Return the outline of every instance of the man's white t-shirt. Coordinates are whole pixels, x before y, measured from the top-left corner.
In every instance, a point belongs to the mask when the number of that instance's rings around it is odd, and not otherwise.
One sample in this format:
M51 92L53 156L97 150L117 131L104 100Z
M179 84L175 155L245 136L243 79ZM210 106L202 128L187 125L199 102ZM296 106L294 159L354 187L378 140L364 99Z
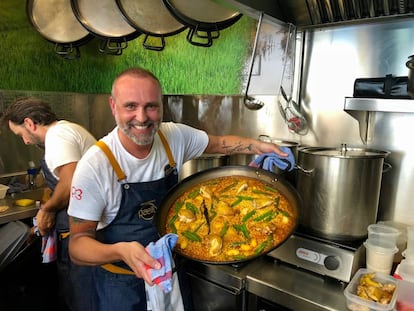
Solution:
M44 156L46 164L48 168L55 178L60 179L56 174L56 169L61 166L70 163L79 161L86 152L97 140L84 128L78 124L63 120L61 120L47 130L45 138L45 154Z
M98 229L105 227L115 218L120 205L122 196L121 183L127 183L146 182L160 179L164 177L164 169L168 163L168 157L159 136L155 135L153 146L148 156L143 159L138 159L126 151L119 140L117 127L101 140L106 143L114 155L121 168L127 177L120 183L113 168L102 150L96 146L91 147L78 163L72 182L71 197L68 212L70 216L93 221L99 221ZM163 122L160 129L168 142L179 173L183 163L201 155L207 147L208 139L206 132L181 124L170 122Z

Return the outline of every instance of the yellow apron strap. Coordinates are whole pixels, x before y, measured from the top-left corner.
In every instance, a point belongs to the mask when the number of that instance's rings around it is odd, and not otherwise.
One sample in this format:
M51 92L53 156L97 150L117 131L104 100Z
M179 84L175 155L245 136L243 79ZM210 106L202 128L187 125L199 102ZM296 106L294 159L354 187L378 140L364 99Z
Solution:
M169 164L171 168L176 167L176 163L174 160L171 150L167 141L164 135L161 131L162 130L158 130L158 134L160 138L165 150L167 154L168 160L169 158Z
M120 181L126 178L126 176L119 165L112 152L109 148L103 141L100 140L95 143L95 145L96 145L104 152L115 171L117 175L118 179L118 181Z
M133 271L117 266L113 264L105 264L100 266L102 267L102 268L112 273L118 274L135 275L135 274Z

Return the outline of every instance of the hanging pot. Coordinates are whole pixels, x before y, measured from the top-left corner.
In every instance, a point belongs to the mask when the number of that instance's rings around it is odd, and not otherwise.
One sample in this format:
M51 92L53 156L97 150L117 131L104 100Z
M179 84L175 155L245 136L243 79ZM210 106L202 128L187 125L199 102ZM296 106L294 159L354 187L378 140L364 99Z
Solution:
M189 27L189 31L187 35L187 41L194 45L204 47L210 47L215 39L219 37L219 31L232 25L240 19L242 15L237 11L231 10L221 5L209 0L194 0L190 1L184 0L162 0L167 8L176 19Z
M118 6L125 18L131 26L145 34L145 36L143 44L144 48L151 50L160 51L164 49L165 45L165 37L177 34L183 31L187 27L171 16L171 15L161 0L143 0L139 1L133 0L115 0ZM159 39L159 43L155 45L150 43L150 37L154 37Z
M368 224L376 223L382 176L382 174L392 166L383 162L390 152L370 149L349 148L344 145L340 148L305 147L298 150L297 189L302 199L304 204L300 218L300 224L305 228L318 236L334 240L358 240L366 237Z
M80 57L79 47L92 39L92 35L80 24L73 12L69 1L61 0L27 0L26 5L26 12L30 22L37 32L50 42L55 43L55 52L59 55L67 59L74 59Z
M131 26L124 18L118 7L114 1L106 0L71 0L71 6L76 17L83 27L96 37L102 41L99 47L100 52L113 55L121 55L123 50L128 46L128 41L137 38L141 33Z

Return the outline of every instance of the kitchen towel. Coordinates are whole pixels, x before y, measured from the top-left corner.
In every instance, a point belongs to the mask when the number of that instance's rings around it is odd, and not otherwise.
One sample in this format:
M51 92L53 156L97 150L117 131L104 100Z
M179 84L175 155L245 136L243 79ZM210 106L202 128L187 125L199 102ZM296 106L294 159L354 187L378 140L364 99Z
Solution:
M57 257L57 247L56 243L57 239L57 235L56 230L52 230L51 232L46 235L42 237L42 245L41 249L42 257L42 262L45 263L49 263L55 261ZM41 236L37 225L37 222L35 218L33 218L34 232L37 236Z
M273 167L275 166L282 170L291 171L295 168L295 159L293 154L290 148L283 145L280 149L281 150L289 155L286 157L282 157L275 153L269 153L263 154L259 156L250 163L249 166L256 167L260 167L264 169L269 171L273 171Z
M178 281L177 274L173 272L174 262L172 256L172 251L178 239L178 235L174 234L167 234L155 242L151 242L146 248L149 254L161 263L161 269L153 269L147 266L147 270L152 280L157 285L151 286L145 283L147 298L147 310L157 311L155 310L176 311L184 311L180 288Z
M172 251L178 239L178 235L174 234L167 234L158 240L159 241L149 243L146 249L149 254L154 258L158 260L161 264L161 269L153 269L147 266L147 271L153 282L159 286L165 293L169 293L172 289L172 268L173 266Z

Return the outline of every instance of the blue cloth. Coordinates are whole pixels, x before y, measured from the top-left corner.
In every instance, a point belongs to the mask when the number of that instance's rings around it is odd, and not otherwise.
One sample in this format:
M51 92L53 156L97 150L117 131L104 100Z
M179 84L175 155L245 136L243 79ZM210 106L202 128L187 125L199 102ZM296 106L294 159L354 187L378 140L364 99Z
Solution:
M256 167L260 167L264 169L269 171L273 171L273 167L275 166L282 170L291 171L295 168L295 159L293 153L289 147L283 146L285 147L280 147L280 151L281 150L289 155L286 157L282 157L275 153L269 153L263 154L259 156L250 163L249 166Z
M149 268L147 271L151 277L152 281L160 287L166 293L171 292L172 288L172 269L173 267L172 250L176 244L178 239L178 235L174 234L167 234L158 240L159 241L149 243L146 249L151 256L156 259L161 263L161 269L155 269Z

